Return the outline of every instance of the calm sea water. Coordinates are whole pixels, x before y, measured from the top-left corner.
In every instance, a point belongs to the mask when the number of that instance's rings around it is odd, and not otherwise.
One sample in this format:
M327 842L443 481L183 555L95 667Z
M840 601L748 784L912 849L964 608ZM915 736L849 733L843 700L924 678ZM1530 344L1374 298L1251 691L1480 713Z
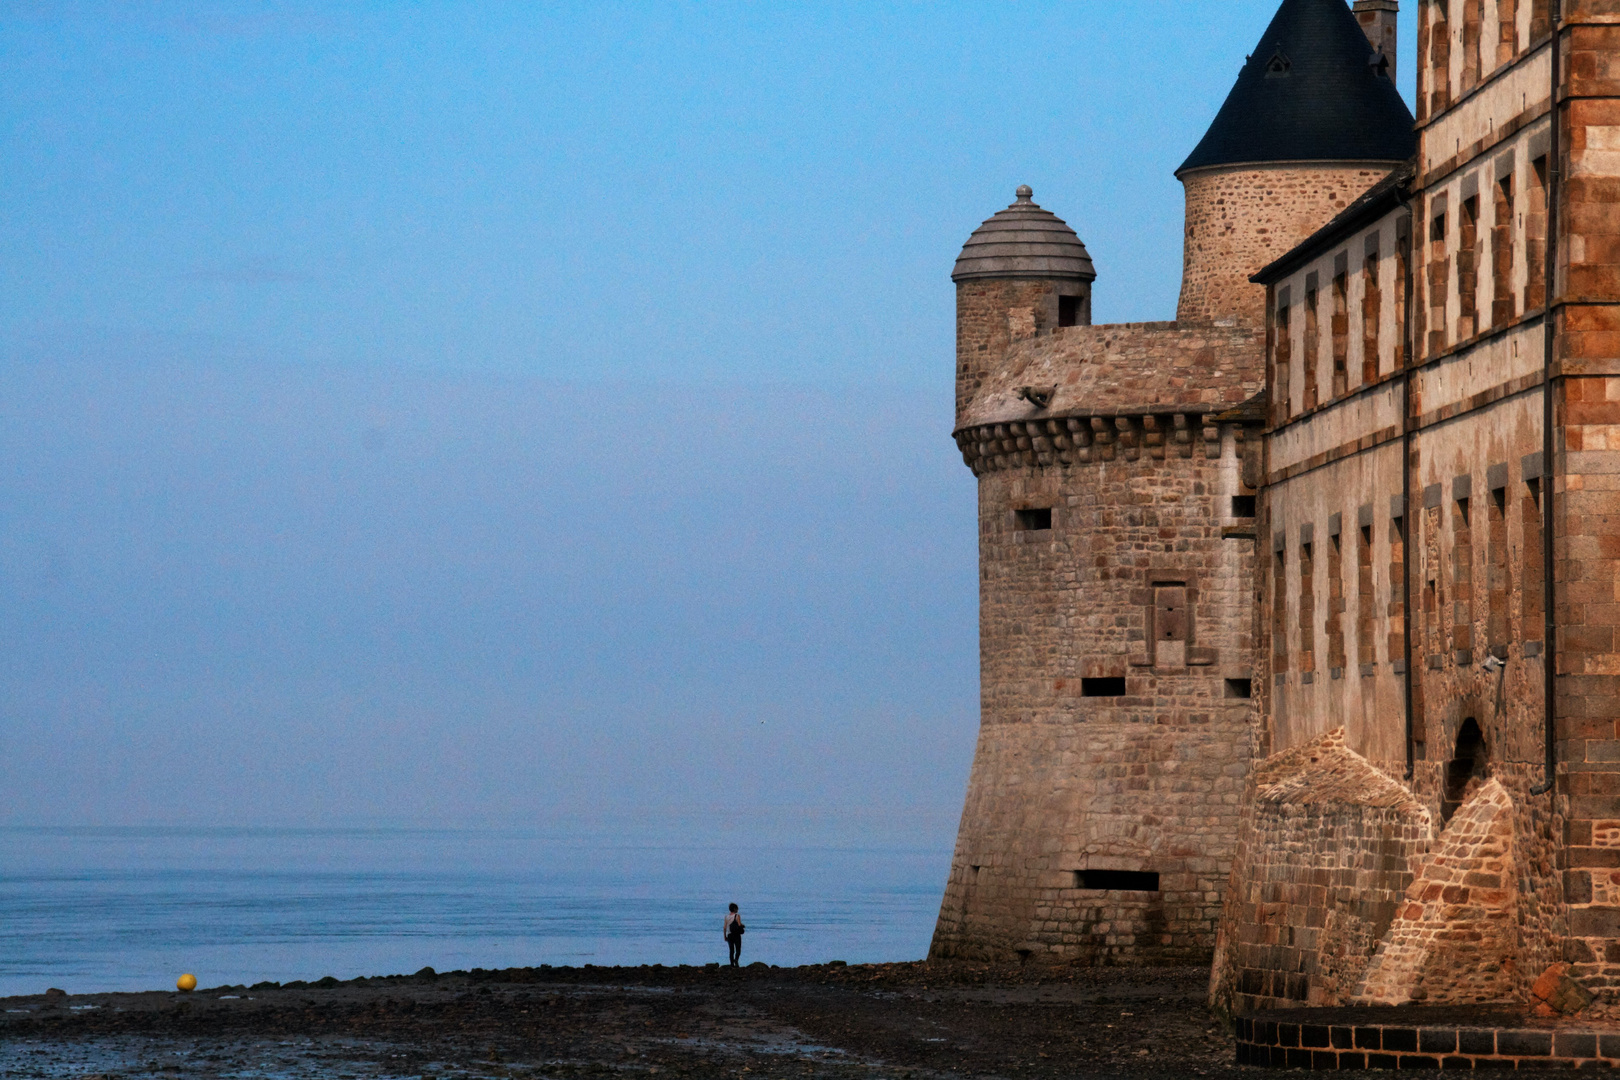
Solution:
M702 963L726 958L720 927L727 902L739 902L748 928L743 959L785 965L840 959L854 963L919 959L925 955L948 871L949 847L810 845L700 838L686 844L628 844L608 835L582 839L513 833L386 830L50 829L0 828L0 996L41 992L50 985L77 992L168 988L186 970L208 985L412 972L430 964L438 970L572 964Z

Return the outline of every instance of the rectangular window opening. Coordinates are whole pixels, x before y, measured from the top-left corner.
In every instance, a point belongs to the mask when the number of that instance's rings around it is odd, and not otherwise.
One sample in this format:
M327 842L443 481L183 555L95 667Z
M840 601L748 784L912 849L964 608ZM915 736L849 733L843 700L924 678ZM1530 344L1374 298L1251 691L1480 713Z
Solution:
M1252 678L1226 678L1225 683L1225 697L1231 699L1247 699L1252 698Z
M1048 508L1031 508L1014 511L1019 531L1043 531L1052 529L1052 510Z
M1081 297L1077 296L1059 296L1058 301L1058 327L1072 327L1080 325Z
M1160 875L1156 872L1093 869L1075 871L1076 887L1081 889L1121 891L1160 891L1159 881Z
M1233 517L1242 518L1252 518L1256 516L1256 495L1238 495L1231 498L1231 512Z
M1099 677L1095 678L1081 678L1081 697L1117 697L1124 696L1126 692L1125 677Z

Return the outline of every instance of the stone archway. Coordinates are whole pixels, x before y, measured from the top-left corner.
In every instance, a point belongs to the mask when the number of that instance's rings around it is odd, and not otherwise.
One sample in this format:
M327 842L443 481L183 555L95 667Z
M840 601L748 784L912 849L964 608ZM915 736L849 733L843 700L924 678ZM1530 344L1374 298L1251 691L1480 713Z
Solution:
M1449 822L1474 788L1488 777L1489 753L1483 731L1475 718L1469 715L1459 726L1453 752L1445 767L1441 804L1442 823Z

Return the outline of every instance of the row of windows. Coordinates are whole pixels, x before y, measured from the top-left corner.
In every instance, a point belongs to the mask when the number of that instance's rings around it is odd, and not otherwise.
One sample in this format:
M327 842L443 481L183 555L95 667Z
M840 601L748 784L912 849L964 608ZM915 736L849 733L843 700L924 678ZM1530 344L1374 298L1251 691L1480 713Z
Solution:
M1053 529L1053 510L1049 507L1032 507L1013 510L1015 530L1019 532L1032 532L1047 531ZM1231 516L1235 518L1253 518L1256 513L1256 495L1239 495L1230 497L1229 505Z
M1526 173L1528 192L1518 193L1511 157L1504 159L1501 176L1482 194L1471 181L1453 213L1444 195L1434 200L1427 228L1425 288L1427 315L1427 354L1432 355L1545 305L1546 156L1539 155ZM1380 232L1367 234L1359 276L1359 317L1352 318L1352 282L1348 250L1337 253L1326 291L1317 272L1305 274L1301 296L1290 285L1278 289L1273 320L1272 373L1273 423L1280 423L1399 369L1405 362L1405 282L1408 275L1406 221L1397 221L1392 282L1381 283ZM1292 384L1295 348L1301 349L1301 386L1296 397ZM1391 308L1393 341L1383 342L1383 313ZM1483 218L1482 199L1490 201L1490 219ZM1359 354L1359 370L1351 370L1351 359ZM1516 267L1524 262L1522 281ZM1449 313L1455 297L1456 318Z
M1434 201L1428 225L1427 288L1427 352L1434 355L1456 342L1466 341L1495 326L1505 325L1522 313L1544 306L1545 300L1546 185L1547 156L1535 157L1526 175L1528 192L1518 196L1510 160L1505 163L1501 176L1483 192L1466 188L1453 214L1442 197ZM1516 286L1516 253L1522 251L1525 268L1523 286ZM1492 205L1488 227L1483 218L1483 199ZM1456 319L1450 318L1450 300L1456 298Z
M1125 677L1096 677L1081 679L1082 697L1093 698L1124 697L1127 692ZM1224 696L1229 699L1247 699L1252 697L1252 680L1248 678L1226 678L1224 682Z
M1487 650L1501 658L1511 637L1510 598L1518 581L1522 635L1538 637L1542 611L1542 522L1539 469L1526 458L1526 479L1516 494L1506 483L1506 465L1493 467L1484 506L1476 509L1471 476L1457 477L1448 501L1438 484L1424 490L1422 580L1413 584L1423 619L1420 643L1432 668L1473 663L1477 654L1476 623L1483 614ZM1379 619L1382 612L1387 660L1398 664L1405 653L1406 520L1397 499L1387 523L1388 570L1383 594L1375 595L1374 553L1376 540L1372 506L1360 508L1357 529L1346 535L1336 513L1330 521L1325 545L1318 545L1313 525L1301 526L1291 546L1281 533L1274 539L1271 628L1274 673L1298 672L1306 683L1314 680L1321 645L1326 647L1326 666L1336 679L1350 666L1350 647L1363 676L1375 673ZM1474 579L1474 544L1483 543L1486 578L1481 589ZM1321 598L1322 619L1318 620L1317 560L1325 559L1327 596ZM1521 541L1516 560L1509 541L1509 518L1519 517ZM1355 626L1346 626L1350 592L1357 593ZM1297 561L1297 588L1287 588L1289 558ZM1290 655L1290 628L1298 628L1298 655ZM1441 543L1449 537L1450 553L1441 553Z
M1351 319L1351 279L1348 251L1342 251L1333 259L1333 273L1325 294L1320 287L1320 274L1313 271L1305 276L1296 314L1294 289L1286 286L1278 290L1274 318L1272 369L1274 424L1342 395L1353 387L1369 383L1404 364L1405 325L1404 284L1407 273L1406 218L1398 219L1392 280L1387 290L1381 280L1380 231L1365 236L1359 275L1359 318ZM1301 332L1302 385L1296 402L1292 385L1296 326ZM1390 341L1383 340L1383 315L1387 305L1393 309L1394 326ZM1323 344L1331 362L1328 385L1322 386ZM1359 369L1351 371L1352 356L1360 354ZM1383 362L1386 348L1391 362Z
M1516 60L1522 49L1548 36L1552 0L1446 0L1426 5L1431 18L1427 26L1428 54L1424 65L1429 117L1449 108L1454 99L1470 92L1494 71ZM1455 72L1452 50L1459 54ZM1521 20L1527 18L1528 25L1521 27Z

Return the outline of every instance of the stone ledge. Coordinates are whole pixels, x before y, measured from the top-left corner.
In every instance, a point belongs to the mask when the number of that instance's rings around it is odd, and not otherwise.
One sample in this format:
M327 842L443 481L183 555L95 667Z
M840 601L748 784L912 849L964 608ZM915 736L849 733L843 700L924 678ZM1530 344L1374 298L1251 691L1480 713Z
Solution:
M1620 1026L1534 1020L1513 1006L1483 1006L1331 1008L1274 1010L1238 1017L1236 1024L1236 1060L1239 1065L1326 1070L1365 1069L1620 1068Z
M1042 415L1026 420L1011 420L963 427L953 434L965 462L976 475L1004 469L1125 461L1186 459L1220 460L1224 435L1233 434L1252 448L1258 447L1260 422L1217 421L1215 412L1178 411L1071 415Z

